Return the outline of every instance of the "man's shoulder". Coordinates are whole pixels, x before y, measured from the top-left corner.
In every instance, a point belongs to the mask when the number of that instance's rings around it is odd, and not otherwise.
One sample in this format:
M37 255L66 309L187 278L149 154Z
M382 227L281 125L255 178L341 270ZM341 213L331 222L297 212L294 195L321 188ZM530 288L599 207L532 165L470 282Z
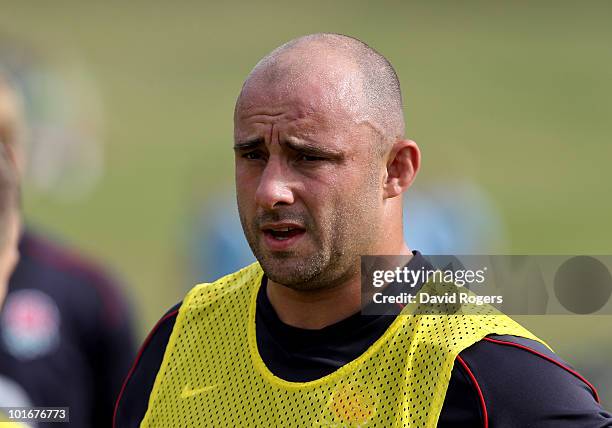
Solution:
M581 375L571 366L545 345L537 341L527 338L510 335L489 335L460 353L458 359L464 361L462 365L470 367L478 376L502 380L511 378L518 382L523 381L533 383L538 382L538 379L545 380L566 382L570 381L597 401L600 401L595 387ZM545 374L555 374L550 377L545 377Z
M125 379L117 398L113 419L113 426L128 427L135 427L139 425L147 409L148 398L152 390L156 375L161 365L165 351L174 327L182 302L179 302L167 311L157 322L145 339Z
M181 301L176 304L166 311L162 317L158 320L157 324L160 325L166 323L172 323L175 321L183 302ZM155 330L155 327L152 329Z
M142 358L146 355L146 357L156 361L159 360L160 364L173 329L180 309L182 305L181 301L165 312L165 313L156 323L147 336L142 344L138 354L133 364L132 371L136 370ZM127 374L129 379L131 374Z
M161 317L159 319L150 331L142 344L133 367L136 368L136 367L145 353L154 360L159 360L160 363L173 330L179 311L183 303L182 301L173 306Z
M524 426L567 426L557 423L561 420L581 421L586 426L601 426L598 422L606 423L610 417L600 406L596 389L572 367L544 345L534 340L510 335L489 335L460 353L456 360L455 371L460 370L470 384L479 403L483 417L501 426L516 423L518 413ZM448 393L452 393L451 384Z
M213 303L217 298L224 297L228 292L237 291L249 285L256 285L258 281L262 281L261 268L258 263L254 263L237 271L222 277L212 282L202 283L195 285L187 294L184 300L176 304L166 311L159 319L150 332L149 336L161 335L168 336L174 326L180 310L184 307L185 301L191 298L195 293L199 297L206 297L207 304ZM144 348L147 344L145 339Z

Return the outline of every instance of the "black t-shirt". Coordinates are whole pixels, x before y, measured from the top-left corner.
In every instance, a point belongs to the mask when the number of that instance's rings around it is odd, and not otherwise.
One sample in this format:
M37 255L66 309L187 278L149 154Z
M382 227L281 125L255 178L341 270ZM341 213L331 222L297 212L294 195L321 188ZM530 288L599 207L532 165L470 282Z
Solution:
M10 280L7 296L0 317L0 400L4 406L70 407L70 422L62 424L39 422L36 427L69 427L88 428L107 427L111 424L116 397L133 362L137 344L133 333L130 307L112 276L99 266L38 234L27 230L19 242L20 260Z
M542 344L531 340L510 336L489 336L460 353L452 372L438 426L446 428L471 427L542 427L546 428L589 427L612 427L612 418L597 402L595 389ZM256 335L259 352L268 369L277 376L288 381L310 381L328 374L358 357L379 338L393 321L400 308L389 305L387 315L365 316L358 313L320 330L306 330L286 325L279 319L266 294L266 281L264 276L257 298L256 317ZM118 399L114 428L133 428L138 427L147 409L149 396L181 304L173 308L160 320L146 340ZM428 266L427 262L417 251L407 266L414 270Z

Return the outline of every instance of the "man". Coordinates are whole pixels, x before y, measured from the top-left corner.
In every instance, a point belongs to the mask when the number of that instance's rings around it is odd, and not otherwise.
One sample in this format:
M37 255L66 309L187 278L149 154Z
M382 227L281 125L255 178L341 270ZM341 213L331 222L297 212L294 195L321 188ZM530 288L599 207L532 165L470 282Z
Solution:
M70 407L70 427L108 427L111 422L114 402L135 353L132 321L128 306L119 288L107 273L94 263L26 227L19 239L20 260L10 280L7 297L0 315L0 377L2 385L11 383L11 389L1 387L0 400L2 406L26 405ZM18 177L24 173L25 159L22 144L26 133L20 100L16 91L7 78L0 74L0 141L17 171ZM39 427L56 425L40 422Z
M402 236L402 193L412 184L420 165L419 146L405 137L401 95L396 73L384 57L357 39L335 34L315 34L293 40L264 57L249 75L237 100L234 118L235 171L238 208L244 232L258 262L213 283L197 286L155 326L124 384L116 408L115 427L267 426L282 427L345 426L476 427L482 426L519 427L612 426L611 417L600 408L595 390L535 337L506 317L433 316L401 314L398 305L387 305L385 316L360 315L360 255L412 255L407 267L416 270L430 266L418 252L409 249Z
M18 244L20 232L19 197L18 182L15 168L9 153L0 140L0 307L5 300L9 279L19 259ZM13 397L21 393L21 389L11 381L0 376L0 403L4 398L9 392ZM3 421L8 421L8 415L0 411L0 426L3 426ZM27 401L23 399L13 403L27 405ZM10 426L24 426L16 423Z

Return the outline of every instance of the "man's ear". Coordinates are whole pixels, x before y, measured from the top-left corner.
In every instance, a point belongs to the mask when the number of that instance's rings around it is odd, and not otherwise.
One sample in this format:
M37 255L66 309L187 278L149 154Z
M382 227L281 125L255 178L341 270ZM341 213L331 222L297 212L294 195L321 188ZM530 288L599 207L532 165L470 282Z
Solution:
M404 139L396 141L393 145L388 157L386 178L384 184L384 198L392 198L399 195L410 186L416 176L420 166L420 151L416 143L411 140Z

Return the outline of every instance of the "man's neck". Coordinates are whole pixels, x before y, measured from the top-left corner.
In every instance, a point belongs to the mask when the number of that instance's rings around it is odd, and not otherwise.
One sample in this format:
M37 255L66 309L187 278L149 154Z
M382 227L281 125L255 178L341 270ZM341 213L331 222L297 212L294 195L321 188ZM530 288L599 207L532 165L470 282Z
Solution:
M345 319L358 312L361 306L361 279L358 273L334 288L310 291L295 290L281 284L268 280L267 289L267 296L279 319L286 324L295 327L305 329L321 329ZM411 252L405 244L399 254L411 255Z
M360 278L357 277L333 288L313 291L303 291L295 290L269 280L267 286L267 295L270 302L281 321L290 326L305 329L320 329L340 321L356 313L360 307Z

